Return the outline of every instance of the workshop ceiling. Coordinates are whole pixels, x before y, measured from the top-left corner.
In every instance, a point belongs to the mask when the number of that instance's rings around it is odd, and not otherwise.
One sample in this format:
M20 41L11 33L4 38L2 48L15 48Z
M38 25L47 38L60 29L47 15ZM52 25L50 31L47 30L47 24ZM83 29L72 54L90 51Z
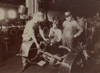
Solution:
M41 7L48 9L56 10L61 11L65 11L69 10L74 13L82 15L88 14L92 13L91 14L98 12L100 12L100 0L41 0L39 1L44 1L44 3L45 5ZM16 5L25 4L25 0L0 0L0 3L3 3Z
M44 1L47 1L45 2L46 5L44 6L44 9L46 7L47 9L58 10L58 11L66 11L68 10L76 14L79 14L79 15L87 15L90 14L91 15L95 14L96 12L100 12L100 0L44 0ZM47 3L46 3L47 2Z
M0 0L0 3L4 3L11 4L19 5L25 3L25 0Z

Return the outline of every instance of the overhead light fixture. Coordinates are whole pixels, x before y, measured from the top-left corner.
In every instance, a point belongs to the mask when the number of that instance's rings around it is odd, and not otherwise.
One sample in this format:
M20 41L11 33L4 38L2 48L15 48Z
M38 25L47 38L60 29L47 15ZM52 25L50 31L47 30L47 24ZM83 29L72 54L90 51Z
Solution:
M9 10L8 13L8 18L15 19L17 16L17 12L14 10Z
M56 4L56 0L52 0L53 5L55 2Z
M6 14L4 9L2 8L0 8L0 20L3 20L5 18Z

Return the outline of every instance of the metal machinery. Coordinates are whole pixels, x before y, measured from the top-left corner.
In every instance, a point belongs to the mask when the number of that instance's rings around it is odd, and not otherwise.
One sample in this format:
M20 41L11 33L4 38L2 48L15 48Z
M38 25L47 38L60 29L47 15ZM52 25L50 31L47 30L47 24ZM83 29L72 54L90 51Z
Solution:
M82 72L83 69L85 64L86 59L85 58L83 54L83 52L84 48L80 47L78 49L74 50L73 50L69 52L67 48L66 50L66 47L62 46L57 47L56 45L56 43L54 46L51 46L48 44L48 45L43 42L41 43L40 44L41 50L39 50L35 49L35 52L38 51L36 52L38 53L34 53L34 57L29 59L31 59L31 61L35 62L33 61L39 58L42 58L42 60L48 63L49 63L49 66L50 64L53 68L57 68L58 69L58 73L78 73ZM54 47L55 46L56 46L56 48Z
M15 7L16 8L10 7L9 6L7 7L8 6L3 7L4 6L0 7L0 11L2 11L0 13L3 14L5 13L4 17L3 15L0 15L0 45L1 43L0 47L1 49L0 50L0 54L3 54L1 55L0 56L0 65L3 61L4 63L4 58L6 58L7 60L9 53L10 55L12 51L13 51L15 50L11 49L12 45L13 42L13 45L19 41L20 41L22 37L21 37L23 32L24 26L25 28L26 20L20 19L19 18L19 13L17 12L17 8ZM9 48L10 46L10 50Z
M11 52L15 50L13 50L11 49L12 45L13 42L13 45L22 39L21 34L22 36L23 31L25 24L24 26L25 22L23 21L18 21L20 20L17 21L13 23L7 23L3 22L5 23L1 22L0 29L0 45L1 43L0 48L1 48L0 51L1 53L0 54L2 54L0 58L0 61L2 61L2 58L8 58L8 55L11 55ZM23 24L23 25L22 26L22 24ZM14 55L14 54L13 53L13 55Z
M33 50L32 54L31 52L32 56L29 54L29 57L32 62L33 65L35 61L40 59L45 62L52 66L52 67L57 69L58 71L58 73L78 73L82 72L83 69L86 61L85 57L83 53L83 50L85 50L85 47L81 46L83 45L80 45L76 48L73 50L71 50L67 47L65 47L58 43L51 45L50 46L50 41L44 42L46 41L41 41L41 40L40 36L38 39L40 42L40 50L38 50L35 48L34 47L36 45L33 45L33 48L29 51L32 51Z

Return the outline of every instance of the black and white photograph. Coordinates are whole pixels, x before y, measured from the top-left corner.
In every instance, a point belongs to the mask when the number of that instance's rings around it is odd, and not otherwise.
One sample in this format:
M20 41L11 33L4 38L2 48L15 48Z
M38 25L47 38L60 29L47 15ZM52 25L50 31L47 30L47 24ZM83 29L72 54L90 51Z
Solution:
M100 73L100 0L0 0L0 73Z

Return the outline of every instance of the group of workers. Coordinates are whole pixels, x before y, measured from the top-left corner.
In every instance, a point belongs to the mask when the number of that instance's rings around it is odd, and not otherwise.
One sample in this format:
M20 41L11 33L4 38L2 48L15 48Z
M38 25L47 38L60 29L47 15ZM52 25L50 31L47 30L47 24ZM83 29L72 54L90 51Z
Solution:
M45 21L45 16L43 12L36 12L38 13L34 14L33 19L27 22L24 30L23 33L22 37L23 37L21 49L22 53L21 55L22 57L23 69L21 70L24 70L27 65L27 62L26 62L28 58L30 48L34 42L35 44L37 49L39 50L40 48L40 46L37 40L37 37L39 33L44 41L49 41L50 38L50 43L51 45L53 44L61 41L63 46L68 47L70 49L74 49L73 43L75 38L76 38L81 35L81 34L83 31L82 27L81 27L77 21L73 19L75 18L72 17L72 15L70 11L67 12L65 12L65 20L62 25L62 30L58 28L58 24L57 26L58 22L55 20L54 20L51 28L50 29L48 36L49 38L46 38L44 35L44 33L41 27L40 23Z

